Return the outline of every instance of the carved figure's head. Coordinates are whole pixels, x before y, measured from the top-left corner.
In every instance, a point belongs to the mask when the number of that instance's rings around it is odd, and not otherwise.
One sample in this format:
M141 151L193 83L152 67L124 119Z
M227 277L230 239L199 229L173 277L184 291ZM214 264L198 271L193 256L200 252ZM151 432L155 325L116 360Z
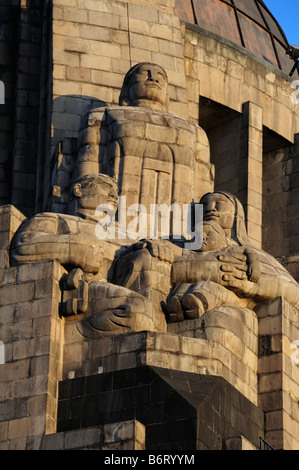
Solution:
M81 177L74 181L71 188L70 204L73 211L80 211L87 214L95 215L96 208L101 204L110 204L114 209L116 211L118 203L118 189L116 181L108 175L102 174L89 174Z
M156 109L166 109L168 98L167 92L168 88L168 79L165 71L160 65L145 62L144 63L140 63L132 67L125 76L123 87L119 100L119 104L123 106L129 105L132 106L141 106L152 107Z
M209 193L202 198L203 210L203 217L205 221L214 221L218 223L223 229L232 229L234 221L235 215L235 208L233 203L224 194L220 193Z
M243 207L239 200L233 195L228 192L216 192L212 193L208 193L203 196L200 202L203 206L203 221L213 221L220 225L224 230L226 235L239 244L243 245L247 245L249 244L245 221L245 217Z
M224 230L220 225L215 222L209 221L205 221L203 224L203 241L202 246L200 250L202 252L219 250L226 247L227 243Z

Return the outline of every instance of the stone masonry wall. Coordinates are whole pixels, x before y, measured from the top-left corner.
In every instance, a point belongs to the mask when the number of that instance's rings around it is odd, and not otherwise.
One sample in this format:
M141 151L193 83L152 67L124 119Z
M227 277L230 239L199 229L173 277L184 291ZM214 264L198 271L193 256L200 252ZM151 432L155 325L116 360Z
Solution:
M45 26L49 20L48 1L42 2L29 0L21 2L20 7L18 25L17 69L15 119L14 126L14 140L12 170L11 202L27 216L35 214L36 205L36 178L40 176L38 170L38 159L40 140L46 141L46 131L42 126L42 117L43 95L45 77L43 71L42 59L47 50L46 41L47 31ZM47 68L51 66L48 62Z
M215 112L214 127L208 131L209 138L218 143L211 143L211 161L216 164L216 172L215 188L230 190L240 197L247 214L247 227L251 241L261 247L263 227L265 242L265 232L270 233L273 222L266 216L262 223L262 206L267 207L269 194L263 191L262 178L267 176L262 169L263 156L262 152L263 138L263 129L268 128L284 138L291 145L294 141L294 133L298 132L298 117L299 109L290 98L294 90L291 86L291 78L279 73L274 73L271 69L230 43L199 28L188 25L183 29L187 83L192 84L187 89L190 114L194 120L198 117L194 106L192 94L194 89L198 90L200 97L223 106L232 114L232 118L236 120L238 113L243 115L243 123L238 125L233 130L231 124L221 121L221 116ZM224 149L220 159L218 149ZM268 164L266 158L264 163L265 168ZM204 128L204 118L200 120ZM270 245L266 241L265 250ZM229 153L233 151L235 158ZM230 165L232 159L235 166ZM233 143L238 145L237 150ZM283 223L279 221L275 225Z
M263 243L264 249L270 253L280 261L291 273L298 282L299 276L298 255L299 227L298 220L299 200L298 196L299 192L298 163L299 143L298 134L295 137L295 145L291 147L286 147L268 154L264 156L263 175L263 192L264 196L263 211L264 222L263 235Z
M18 15L18 6L19 0L2 0L0 4L1 23L0 34L0 51L1 55L0 78L4 85L5 103L0 105L1 110L0 131L0 205L9 204L10 200L11 166L13 138L13 130L15 99L16 56L17 42L16 34Z
M291 86L292 79L277 70L265 65L246 51L212 33L208 33L200 28L189 25L183 28L184 36L184 51L187 80L199 89L199 94L236 111L241 112L243 103L251 102L263 108L263 125L292 142L294 141L294 134L298 132L299 124L298 118L299 114L299 107L291 101L291 94L295 91ZM188 101L193 102L189 94L193 92L193 88L188 86ZM195 107L191 117L197 118Z
M47 142L47 127L50 133L50 126L45 123L49 105L50 91L49 72L51 68L51 61L49 57L50 48L48 42L50 38L49 24L50 20L49 0L41 2L36 0L18 0L10 1L2 0L0 5L2 22L0 43L2 62L0 73L0 78L5 87L5 105L1 104L0 145L1 150L0 165L0 204L13 204L27 216L32 215L37 207L36 178L42 179L38 170L39 164L38 160L41 153L43 158ZM45 94L47 98L45 105Z
M35 448L41 436L56 431L57 397L57 381L61 379L62 353L62 346L63 342L62 329L63 325L58 315L58 307L60 299L59 281L64 270L56 262L48 261L26 266L6 268L0 286L0 334L1 342L4 346L4 361L1 366L0 409L0 448L10 450L21 450Z

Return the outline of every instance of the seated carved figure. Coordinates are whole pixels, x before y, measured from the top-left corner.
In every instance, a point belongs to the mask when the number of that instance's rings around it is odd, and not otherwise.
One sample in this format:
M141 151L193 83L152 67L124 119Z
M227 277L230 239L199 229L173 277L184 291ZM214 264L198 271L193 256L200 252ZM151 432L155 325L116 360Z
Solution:
M198 317L204 313L218 307L227 305L253 309L257 304L271 301L278 297L282 297L292 305L299 309L299 285L280 263L274 258L262 250L251 245L247 235L243 208L239 200L229 192L215 192L204 195L200 201L203 205L204 225L203 247L197 251L193 251L182 249L167 240L143 240L131 246L125 256L117 261L120 265L123 276L119 283L134 290L140 272L146 268L149 256L158 258L171 264L171 278L170 283L172 287L165 306L166 314L170 323ZM128 267L126 272L124 266Z
M109 270L116 252L127 240L101 240L96 237L96 230L100 215L95 209L101 204L110 204L116 211L118 200L117 185L111 177L101 174L91 174L78 179L72 185L69 210L69 214L42 213L24 221L12 240L10 251L10 260L12 266L37 262L50 259L58 261L66 270L68 274L61 284L63 292L64 301L61 306L61 316L70 316L83 313L85 317L77 323L77 329L85 336L91 336L120 333L131 328L138 328L138 315L144 321L147 326L151 326L151 303L141 295L124 287L114 285L109 280Z
M180 321L186 318L188 319L197 318L202 315L205 311L221 305L240 305L240 299L234 292L221 285L209 280L205 280L190 284L183 284L175 287L167 304L170 322ZM212 252L216 255L218 253L220 257L225 249L229 245L225 235L225 231L220 225L213 221L204 221L202 231L203 229L202 245L201 249L197 251L199 261L201 257L201 253ZM255 252L249 248L245 248L238 254L243 254L247 257L248 271L248 276L251 281L256 282L259 276L259 264Z
M212 252L204 246L199 252L189 252L185 251L175 258L172 267L172 281L173 289L167 304L167 308L171 321L180 321L186 318L195 318L201 315L206 311L220 305L237 305L241 307L253 308L259 303L271 301L278 297L282 297L295 307L299 309L299 285L275 258L261 250L251 246L246 233L244 212L241 204L236 197L226 192L207 193L201 200L204 208L204 221L216 222L223 230L226 240L221 248L221 242Z
M109 202L116 210L118 202L118 195L117 186L114 180L106 175L100 174L91 174L77 180L72 184L68 214L58 214L50 212L41 213L28 220L24 221L12 240L10 252L11 264L16 265L35 262L48 259L54 259L67 268L74 267L80 267L82 271L91 275L101 277L101 268L103 260L103 241L97 239L95 232L96 225L99 220L96 215L96 209L99 204Z

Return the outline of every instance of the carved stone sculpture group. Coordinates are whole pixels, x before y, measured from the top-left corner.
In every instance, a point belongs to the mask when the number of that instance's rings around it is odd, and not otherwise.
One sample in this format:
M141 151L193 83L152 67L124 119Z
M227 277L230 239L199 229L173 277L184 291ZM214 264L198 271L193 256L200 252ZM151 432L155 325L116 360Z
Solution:
M84 119L78 140L78 157L70 190L68 213L41 213L22 223L12 242L10 252L11 266L51 259L57 260L67 271L61 283L62 298L60 315L64 317L79 315L76 328L85 337L98 337L145 329L166 329L167 324L199 318L206 312L222 307L229 306L238 309L253 309L259 304L281 297L299 309L299 286L289 273L271 256L250 244L247 236L243 206L235 196L227 192L213 192L213 167L210 163L207 137L202 129L167 112L167 75L161 67L154 64L142 63L134 66L126 75L118 107L92 109ZM197 252L186 249L181 241L149 238L132 241L129 236L103 240L97 237L96 229L101 217L97 211L99 204L111 204L117 214L118 196L125 196L129 204L141 204L149 210L150 204L191 204L192 200L203 205L202 246Z

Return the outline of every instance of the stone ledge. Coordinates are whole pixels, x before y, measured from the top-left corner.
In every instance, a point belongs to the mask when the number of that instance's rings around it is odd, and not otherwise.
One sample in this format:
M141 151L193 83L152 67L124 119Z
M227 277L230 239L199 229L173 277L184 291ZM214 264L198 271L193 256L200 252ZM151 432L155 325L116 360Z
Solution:
M70 379L84 376L135 368L141 366L148 366L199 374L221 376L228 380L232 385L254 403L257 403L257 356L258 340L256 328L257 324L256 318L244 318L244 324L233 316L230 310L224 315L220 315L221 312L215 312L214 324L211 315L206 322L207 329L201 329L201 321L190 321L190 325L185 325L186 331L179 323L178 330L171 333L148 331L141 331L110 337L89 340L81 336L73 329L66 332L64 350L64 362L63 379ZM237 334L241 327L243 332L241 340ZM254 337L254 341L248 341L249 333ZM240 328L234 331L238 322Z
M201 361L209 361L210 357L210 347L208 341L201 339L185 337L167 333L161 333L150 331L142 331L108 338L88 340L65 345L64 366L64 378L75 377L79 377L89 374L96 374L104 372L110 372L129 368L133 368L139 365L146 365L169 368L197 373L202 371Z
M252 443L242 436L235 436L237 437L233 437L226 439L225 444L226 450L236 450L240 451L241 450L248 451L253 450L257 450L257 448L256 447L252 445Z
M139 421L133 420L98 426L46 435L42 437L39 450L144 450L145 446L145 428Z

